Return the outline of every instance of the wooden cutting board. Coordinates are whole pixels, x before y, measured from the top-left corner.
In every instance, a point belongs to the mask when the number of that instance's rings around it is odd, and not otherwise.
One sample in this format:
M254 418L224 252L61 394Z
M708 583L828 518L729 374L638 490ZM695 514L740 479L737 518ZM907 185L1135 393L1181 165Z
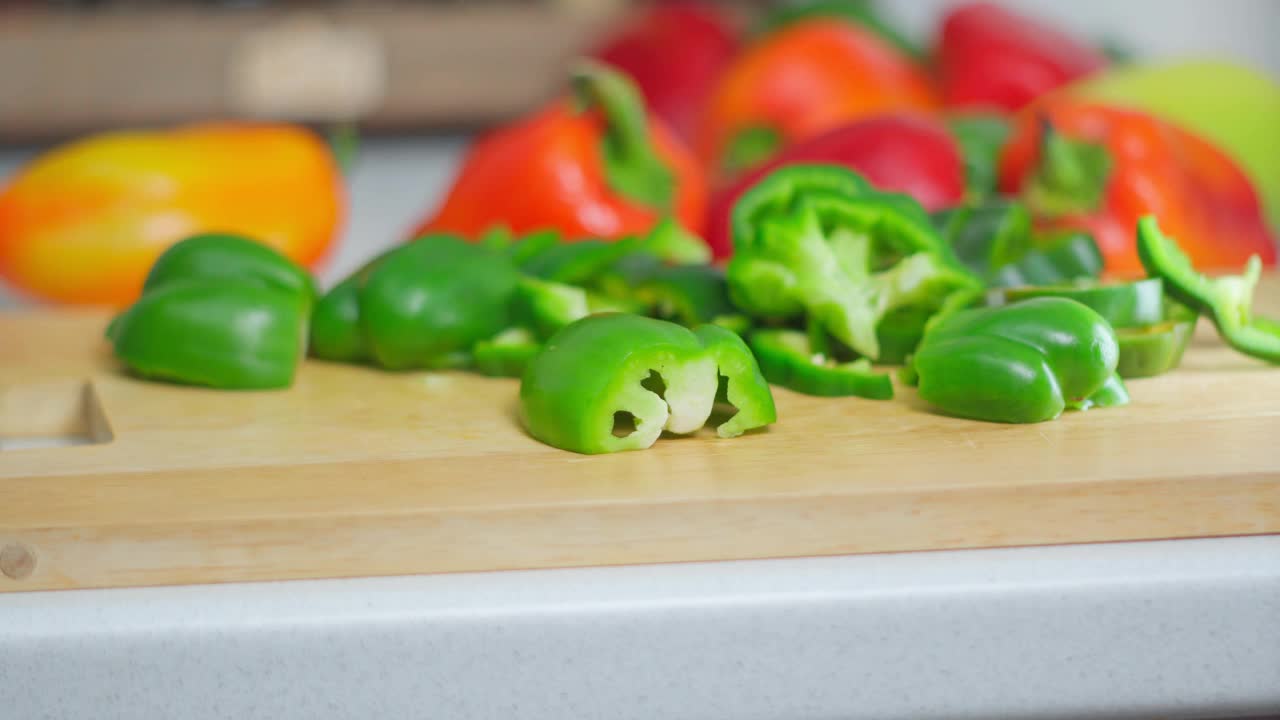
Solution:
M589 458L545 447L524 434L515 420L517 382L455 373L392 373L311 361L288 392L222 392L141 382L120 373L101 338L105 313L22 312L0 315L0 591L214 582L794 556L1266 533L1280 532L1280 371L1222 347L1205 321L1179 372L1129 383L1133 403L1128 407L1067 414L1056 422L1012 427L935 416L907 389L894 401L813 398L777 390L780 422L767 432L722 441L709 432L687 439L662 439L652 450ZM15 437L76 434L86 445L5 450ZM1280 278L1272 277L1259 294L1258 308L1280 314Z

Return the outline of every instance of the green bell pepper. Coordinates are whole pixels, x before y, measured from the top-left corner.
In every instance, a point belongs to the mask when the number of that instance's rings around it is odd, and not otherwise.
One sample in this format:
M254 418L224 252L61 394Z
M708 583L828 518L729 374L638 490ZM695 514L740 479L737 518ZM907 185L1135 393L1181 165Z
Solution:
M859 175L839 166L793 165L776 170L744 193L731 212L735 251L727 270L730 298L742 311L766 320L784 320L807 316L821 324L835 339L867 358L878 358L880 350L875 326L893 309L908 306L936 308L954 291L981 286L979 281L961 264L933 228L925 211L911 197L873 191Z
M1148 215L1138 220L1137 245L1139 257L1148 274L1162 279L1167 293L1194 310L1209 317L1226 343L1241 353L1272 363L1280 363L1280 322L1266 318L1253 316L1251 307L1255 288L1261 272L1261 261L1256 255L1250 259L1241 275L1210 278L1195 271L1189 259L1174 239L1163 234L1153 216Z
M510 326L511 303L520 276L507 255L448 235L429 235L392 250L373 264L359 292L359 316L371 357L385 369L398 369L455 367L465 362L465 355L476 342L489 338Z
M1125 379L1157 376L1178 367L1194 332L1196 318L1192 315L1189 319L1171 320L1144 327L1116 329L1120 355L1116 372Z
M997 188L999 155L1010 132L1010 123L1004 116L993 114L964 114L950 118L947 123L960 151L963 162L967 197L971 199L981 199L996 192Z
M1079 281L1072 285L1061 285L1008 288L999 292L999 296L1007 303L1038 297L1063 297L1077 301L1093 309L1106 319L1114 329L1148 326L1162 322L1165 314L1164 291L1162 282L1156 277L1137 281L1109 284L1099 284L1087 281Z
M369 351L360 322L359 293L362 278L356 274L342 281L321 297L312 310L310 325L310 353L320 359L341 362L362 362L369 359Z
M153 264L144 283L143 294L173 282L186 282L197 279L264 286L295 294L311 305L316 300L317 292L314 280L308 271L271 247L248 238L229 234L201 234L184 239L167 248Z
M476 371L484 375L496 377L521 377L529 363L542 347L535 336L525 328L516 327L503 331L491 339L478 342L473 348L471 353Z
M634 295L649 308L658 318L671 320L690 327L735 314L736 310L729 297L728 287L723 271L709 265L683 265L657 268L648 278L634 289Z
M586 316L591 312L587 292L581 287L529 277L522 277L517 284L513 302L513 316L518 325L533 329L538 337L545 339L574 321Z
M711 326L691 330L670 322L628 314L597 314L578 320L555 334L529 363L520 387L520 416L525 427L535 439L558 448L589 454L649 448L664 430L681 435L701 428L712 414L720 385L719 376L727 378L727 398L737 406L739 412L717 430L724 437L772 423L776 418L772 395L749 351L733 333Z
M815 351L812 335L789 329L754 330L749 337L750 347L754 352L764 377L770 382L804 394L829 397L855 396L870 399L891 399L894 395L892 381L888 374L873 371L869 360L864 358L850 362L836 363L826 352Z
M947 414L996 422L1031 423L1054 419L1068 408L1081 409L1097 404L1119 403L1115 374L1120 350L1113 329L1100 315L1076 301L1048 296L1001 307L966 310L954 314L929 329L912 361L921 397Z
M225 389L276 389L290 386L305 350L309 300L302 294L274 286L230 283L209 275L185 281L169 280L147 292L113 321L109 334L117 358L140 377Z
M960 260L990 287L1006 287L1057 284L1088 278L1097 278L1103 270L1103 257L1091 235L1076 230L1042 236L1033 232L1030 214L1025 205L1016 201L993 199L939 211L932 216L934 224Z

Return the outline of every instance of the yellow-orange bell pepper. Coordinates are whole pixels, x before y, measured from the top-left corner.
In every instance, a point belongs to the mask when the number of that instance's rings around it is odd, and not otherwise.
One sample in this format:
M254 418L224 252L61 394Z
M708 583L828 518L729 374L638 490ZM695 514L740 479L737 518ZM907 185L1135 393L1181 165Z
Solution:
M16 287L38 297L64 303L124 306L138 297L148 270L159 254L176 241L197 233L216 232L239 234L259 240L305 266L314 266L336 238L345 210L345 196L339 168L323 139L303 127L281 124L216 123L187 126L164 131L103 133L61 146L34 159L0 190L0 276Z

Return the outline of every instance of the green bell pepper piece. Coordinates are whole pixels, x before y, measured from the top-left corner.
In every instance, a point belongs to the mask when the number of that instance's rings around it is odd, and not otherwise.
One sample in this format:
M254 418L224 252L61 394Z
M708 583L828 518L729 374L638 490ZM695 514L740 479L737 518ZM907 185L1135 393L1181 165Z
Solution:
M574 321L586 316L591 312L586 291L578 286L542 280L531 277L524 277L519 280L514 298L513 315L518 324L532 328L540 338L545 339Z
M729 419L717 427L718 436L724 438L736 437L749 430L769 425L776 421L776 407L768 384L752 352L739 334L715 324L705 324L694 328L694 334L715 360L722 390L717 392L717 401L726 403L737 410Z
M836 166L795 165L776 170L743 194L731 213L735 250L727 274L731 300L742 310L763 319L784 320L806 315L820 323L834 338L863 356L877 359L880 351L875 329L880 319L895 308L912 305L935 308L955 290L981 286L978 279L963 267L937 234L923 209L908 196L873 191L857 173Z
M727 378L728 399L740 402L739 412L718 430L723 435L734 434L775 421L771 395L748 351L732 342L733 335L721 329L691 330L670 322L628 314L597 314L578 320L555 334L531 361L523 377L520 390L520 416L525 427L535 439L558 448L590 454L649 448L664 430L679 434L691 433L704 425L713 411L721 374Z
M1102 408L1123 406L1129 404L1130 397L1121 375L1117 371L1097 391L1083 402L1068 406L1069 409L1078 410L1086 410L1092 408Z
M1156 376L1177 368L1194 332L1196 318L1192 315L1190 319L1172 320L1149 326L1136 328L1121 328L1116 330L1120 353L1117 371L1122 378L1140 378Z
M475 369L482 374L494 377L521 377L532 358L540 351L542 346L531 332L525 328L515 327L506 330L490 339L478 342L471 351Z
M888 374L873 371L869 360L864 358L850 362L836 363L825 353L815 351L810 335L795 330L783 329L771 329L753 331L749 337L750 346L755 354L765 378L770 382L804 394L829 397L855 396L870 399L892 399L894 392L891 378Z
M999 155L1011 130L1009 122L1004 116L992 114L966 114L950 118L947 123L960 151L964 167L966 194L971 200L981 199L994 193L997 188Z
M903 307L888 313L877 326L876 331L880 349L879 362L887 364L901 364L914 352L923 336L927 322L934 315L934 311L916 307Z
M559 232L554 230L543 230L533 232L518 239L506 246L505 251L514 263L521 269L534 258L554 247L562 243Z
M360 322L359 293L362 280L359 274L353 274L321 297L312 310L310 325L310 351L313 356L325 360L340 362L362 362L369 359L369 351Z
M289 387L305 351L308 308L306 296L274 286L228 283L219 278L203 277L182 282L167 281L147 292L115 319L110 333L116 357L140 377L225 389L272 389Z
M375 263L359 292L359 315L370 354L379 365L388 369L456 367L476 342L491 337L510 325L510 308L519 275L507 255L446 235L429 235L392 250Z
M1021 259L1031 247L1031 215L1020 202L1005 200L994 200L976 204L962 205L934 213L933 221L962 263L980 277L991 278L1003 267Z
M1113 329L1099 314L1079 303L1063 297L1035 298L1007 306L959 311L929 329L912 361L921 397L947 414L995 422L1031 423L1054 419L1066 409L1082 407L1114 377L1120 351ZM1117 394L1112 390L1104 399L1114 403Z
M1100 276L1104 267L1104 260L1099 248L1091 235L1076 230L1041 238L1032 237L1032 247L1017 262L1004 266L988 281L992 287L1004 287L1057 284L1080 279L1095 279Z
M308 271L271 247L243 236L228 234L202 234L186 238L167 248L153 264L145 280L143 292L149 292L172 282L185 282L196 279L216 280L238 284L252 284L273 288L300 296L309 307L316 300L317 292L314 280Z
M1241 353L1272 363L1280 363L1280 322L1266 318L1253 316L1251 307L1255 288L1261 272L1261 261L1256 255L1251 257L1241 275L1210 278L1195 271L1188 257L1173 238L1163 234L1153 216L1148 215L1138 220L1137 247L1140 260L1149 275L1160 278L1169 294L1196 311L1209 317L1226 343Z
M1088 281L1079 281L1072 285L1061 285L1008 288L997 292L1006 304L1037 297L1063 297L1077 301L1093 309L1105 318L1114 329L1140 327L1159 323L1164 320L1165 310L1163 283L1157 277L1137 281L1109 284L1099 284Z
M724 272L717 268L705 265L683 265L658 268L644 283L635 288L634 293L659 318L671 320L690 327L701 324L712 322L717 318L735 314L735 308L730 299Z

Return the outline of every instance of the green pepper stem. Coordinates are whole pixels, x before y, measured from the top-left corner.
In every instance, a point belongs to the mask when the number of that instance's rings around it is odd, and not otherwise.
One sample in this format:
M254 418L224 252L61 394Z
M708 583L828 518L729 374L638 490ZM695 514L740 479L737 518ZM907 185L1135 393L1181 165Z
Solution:
M572 76L572 85L577 106L583 111L596 110L602 115L605 126L603 145L606 175L610 187L617 192L642 204L665 211L671 210L676 183L671 171L658 156L649 133L648 117L644 100L633 82L622 73L598 62L585 61L576 68Z
M1107 148L1101 144L1069 139L1057 131L1047 119L1042 119L1041 151L1038 164L1025 191L1025 199L1036 214L1047 216L1060 216L1092 212L1100 206L1112 166L1112 158Z

